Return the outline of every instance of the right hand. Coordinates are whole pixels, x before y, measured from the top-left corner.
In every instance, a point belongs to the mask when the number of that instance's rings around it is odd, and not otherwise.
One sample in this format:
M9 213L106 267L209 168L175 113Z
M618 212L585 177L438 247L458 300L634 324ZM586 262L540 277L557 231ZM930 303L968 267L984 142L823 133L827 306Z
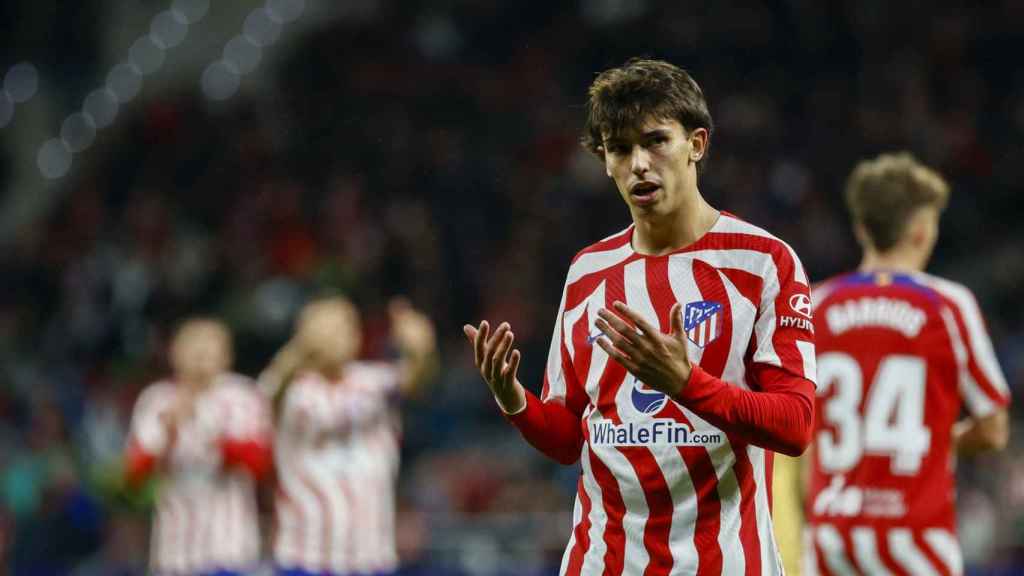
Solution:
M522 410L526 404L525 390L518 380L517 373L521 358L519 350L511 348L515 338L508 323L504 321L491 335L488 321L482 321L478 327L464 325L464 333L474 349L475 363L499 405L505 413L513 414Z

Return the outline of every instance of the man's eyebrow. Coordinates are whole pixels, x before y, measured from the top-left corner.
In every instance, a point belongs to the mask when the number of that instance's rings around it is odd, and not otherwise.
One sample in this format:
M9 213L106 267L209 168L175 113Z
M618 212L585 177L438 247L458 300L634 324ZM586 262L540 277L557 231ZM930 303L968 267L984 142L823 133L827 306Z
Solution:
M649 138L661 136L667 136L671 134L670 130L662 128L656 128L643 133L643 138Z

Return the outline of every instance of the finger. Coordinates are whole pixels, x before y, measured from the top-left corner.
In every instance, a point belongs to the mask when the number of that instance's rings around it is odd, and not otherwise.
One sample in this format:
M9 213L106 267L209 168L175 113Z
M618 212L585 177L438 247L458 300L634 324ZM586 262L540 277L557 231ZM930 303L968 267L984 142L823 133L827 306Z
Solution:
M597 341L598 345L614 360L631 372L632 372L636 369L636 365L630 357L614 346L608 338L604 337L600 337Z
M670 321L673 335L680 337L685 333L684 323L682 317L682 306L680 303L676 302L672 307L670 311Z
M613 302L613 308L619 313L632 321L641 332L647 335L652 335L659 334L660 330L652 325L639 314L620 301Z
M489 326L486 320L485 320L480 323L475 340L475 362L477 367L480 368L483 362L484 356L484 347L489 330Z
M612 312L602 308L598 313L599 318L598 321L603 321L605 325L610 327L623 338L631 343L635 344L640 341L641 336L633 326L617 315Z
M472 326L466 323L463 327L463 331L469 342L475 349L475 343L476 337L478 333L476 329Z
M484 350L482 373L485 378L492 378L494 373L494 353L495 349L501 342L510 329L507 323L502 323L498 328L490 337L485 345Z
M502 322L490 337L485 345L485 349L490 350L499 342L500 338L504 338L504 333L510 330L510 325L506 322Z
M639 339L639 335L631 328L625 327L624 332L599 317L595 322L595 326L603 333L603 336L610 340L615 347L632 356L636 352L637 348L636 342L632 339Z
M510 381L515 379L519 366L521 358L521 355L518 349L513 349L510 355L509 362L503 370L502 373L502 377Z
M501 339L493 352L491 368L492 368L492 378L496 381L500 381L503 370L507 363L507 357L514 340L514 334L509 330Z

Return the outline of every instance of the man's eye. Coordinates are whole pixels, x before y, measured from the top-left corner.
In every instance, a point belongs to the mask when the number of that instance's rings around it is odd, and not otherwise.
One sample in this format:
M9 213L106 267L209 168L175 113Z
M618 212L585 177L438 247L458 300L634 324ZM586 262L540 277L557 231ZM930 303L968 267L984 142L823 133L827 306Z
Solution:
M613 154L619 155L625 153L626 147L622 145L608 145L608 151Z

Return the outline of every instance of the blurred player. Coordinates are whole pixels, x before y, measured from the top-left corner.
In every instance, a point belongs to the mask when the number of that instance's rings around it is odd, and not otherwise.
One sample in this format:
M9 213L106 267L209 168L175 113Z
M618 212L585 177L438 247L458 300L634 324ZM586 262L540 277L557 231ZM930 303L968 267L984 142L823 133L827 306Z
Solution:
M399 423L394 409L398 394L411 392L431 375L435 358L435 335L431 321L399 298L390 305L392 335L401 353L398 365L356 361L361 344L361 328L358 310L345 298L331 298L312 302L302 310L294 338L282 349L260 380L273 396L278 414L275 453L278 487L274 558L281 576L315 575L386 574L396 570L394 489L399 463Z
M217 320L198 318L185 321L173 337L170 353L173 377L147 387L138 399L132 419L127 459L128 482L137 485L153 472L161 477L151 541L151 567L158 575L239 575L256 567L260 557L258 521L253 481L268 471L271 464L269 414L262 396L248 378L228 372L232 359L231 337L226 327Z
M864 255L859 271L832 278L814 290L818 349L818 419L807 506L808 519L807 574L962 574L963 567L955 530L955 455L1002 448L1008 440L1007 406L1009 393L976 302L967 287L922 272L930 257L937 237L940 214L948 201L948 184L937 174L906 153L883 155L858 165L847 182L846 199ZM969 418L957 423L962 408L966 408Z
M464 327L482 374L503 411L533 446L562 463L582 462L572 532L561 567L561 574L782 574L771 526L769 503L771 450L800 455L809 441L813 422L815 359L807 277L791 248L767 232L708 205L696 185L701 163L707 156L712 123L701 89L686 72L664 61L633 60L599 75L590 88L584 145L600 158L632 215L634 225L579 252L570 266L556 321L540 400L525 390L516 377L521 358L510 326L504 322L492 331L488 322Z

